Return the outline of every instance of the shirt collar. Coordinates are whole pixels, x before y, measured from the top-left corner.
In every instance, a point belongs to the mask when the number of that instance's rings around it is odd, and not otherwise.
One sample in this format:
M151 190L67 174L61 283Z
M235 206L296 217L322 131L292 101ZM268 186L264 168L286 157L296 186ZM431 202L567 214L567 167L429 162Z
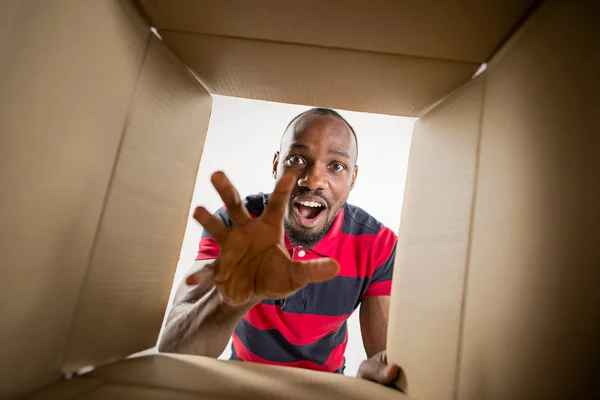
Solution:
M345 207L343 207L335 218L334 221L326 235L311 249L307 249L322 256L329 257L333 257L338 244L344 219L344 215ZM286 233L285 236L285 245L288 250L291 250L295 248L290 242Z

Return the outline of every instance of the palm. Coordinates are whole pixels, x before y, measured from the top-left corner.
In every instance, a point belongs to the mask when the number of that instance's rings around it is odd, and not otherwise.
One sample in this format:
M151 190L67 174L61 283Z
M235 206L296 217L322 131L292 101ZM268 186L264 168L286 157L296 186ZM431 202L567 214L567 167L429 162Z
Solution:
M252 300L265 298L276 299L290 295L310 282L320 282L336 276L339 268L338 263L331 259L320 259L303 262L292 261L284 245L283 220L287 202L294 183L294 176L284 176L278 183L263 214L259 219L253 220L241 202L239 195L224 174L218 173L213 175L212 181L228 209L233 226L229 229L203 208L198 208L193 216L210 233L220 246L221 252L214 265L214 277L217 287L228 302L233 305L242 304Z

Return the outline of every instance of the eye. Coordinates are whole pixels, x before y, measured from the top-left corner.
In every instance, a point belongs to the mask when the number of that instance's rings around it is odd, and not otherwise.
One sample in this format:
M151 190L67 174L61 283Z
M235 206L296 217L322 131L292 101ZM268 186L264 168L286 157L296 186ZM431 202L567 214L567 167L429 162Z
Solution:
M331 164L331 168L332 168L334 172L341 172L345 170L346 168L347 167L343 164L338 162Z
M303 157L296 155L292 155L294 156L289 156L286 161L287 161L287 164L292 165L302 165L306 164L306 162Z

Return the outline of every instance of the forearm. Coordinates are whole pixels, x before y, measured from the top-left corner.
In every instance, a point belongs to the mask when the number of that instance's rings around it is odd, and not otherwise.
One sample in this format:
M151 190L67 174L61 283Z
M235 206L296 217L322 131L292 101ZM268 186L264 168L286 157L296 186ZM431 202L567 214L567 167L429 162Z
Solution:
M369 358L385 349L386 350L389 309L389 297L376 297L370 298L362 302L360 312L360 320L361 330L365 352Z
M159 346L159 351L164 352L181 353L217 357L223 352L236 325L243 316L255 303L250 303L242 307L231 307L224 302L222 296L214 286L203 293L190 292L183 300L174 306L169 316L165 330Z

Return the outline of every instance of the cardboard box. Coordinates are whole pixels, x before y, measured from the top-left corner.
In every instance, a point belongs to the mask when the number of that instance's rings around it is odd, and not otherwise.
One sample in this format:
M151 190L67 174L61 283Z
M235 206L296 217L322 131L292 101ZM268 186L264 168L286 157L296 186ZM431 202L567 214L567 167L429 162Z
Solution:
M597 351L595 323L600 318L599 279L600 174L598 100L600 93L599 3L591 1L535 1L447 2L306 0L302 2L248 1L6 0L0 3L0 238L1 269L0 396L63 399L242 398L451 399L575 397L588 394ZM155 345L169 294L210 114L210 93L406 116L420 116L412 145L395 274L388 340L389 357L406 371L400 385L408 394L353 378L302 370L174 355L127 356ZM484 62L488 68L472 80ZM150 33L154 26L163 40Z

